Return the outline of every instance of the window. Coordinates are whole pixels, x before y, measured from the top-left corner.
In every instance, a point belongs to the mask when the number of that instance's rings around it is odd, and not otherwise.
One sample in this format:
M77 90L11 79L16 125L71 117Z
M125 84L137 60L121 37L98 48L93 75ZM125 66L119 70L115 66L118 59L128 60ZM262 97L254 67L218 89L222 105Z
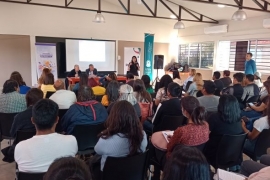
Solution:
M179 51L178 58L178 62L183 66L186 64L190 65L189 66L189 67L198 68L208 68L213 67L214 47L214 42L206 42L204 43L199 43L183 44L179 45Z
M264 73L269 73L270 71L270 40L248 40L246 41L220 41L218 46L217 63L217 70L223 70L228 69L234 71L244 71L245 63L245 56L247 52L251 52L253 55L252 59L256 61L257 71ZM230 44L229 46L227 45Z

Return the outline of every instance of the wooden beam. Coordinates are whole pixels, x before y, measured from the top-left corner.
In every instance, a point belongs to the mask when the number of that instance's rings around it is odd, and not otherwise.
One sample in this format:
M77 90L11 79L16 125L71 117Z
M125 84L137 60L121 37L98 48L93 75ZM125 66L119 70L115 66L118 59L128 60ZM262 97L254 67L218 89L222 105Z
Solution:
M118 0L118 1L122 7L126 12L127 13L129 13L128 9L127 9L121 0Z
M154 12L155 18L157 15L157 0L155 0Z
M262 9L265 9L263 5L257 0L254 0L252 1Z
M155 14L147 4L144 0L141 0L144 5L153 16L155 17Z
M166 4L163 0L159 0L169 11L177 17L178 20L179 18L179 16Z

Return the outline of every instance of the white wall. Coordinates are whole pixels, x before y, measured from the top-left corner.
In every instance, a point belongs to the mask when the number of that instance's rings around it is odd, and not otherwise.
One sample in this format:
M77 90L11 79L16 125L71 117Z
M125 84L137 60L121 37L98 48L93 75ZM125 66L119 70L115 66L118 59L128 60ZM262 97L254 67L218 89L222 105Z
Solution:
M151 33L155 34L155 42L160 42L167 43L174 42L177 38L177 31L172 29L175 21L165 20L161 20L150 18L146 18L109 14L103 13L106 19L106 23L102 24L93 23L92 21L96 13L94 12L71 10L55 8L36 6L16 4L0 2L0 34L29 35L30 37L31 53L32 85L36 84L35 55L35 36L65 37L74 38L87 38L111 40L144 41L144 33ZM177 48L170 47L170 57L176 56L177 52ZM120 8L104 2L103 7L107 8L110 6L115 10Z
M239 40L260 39L270 39L270 30L268 29L264 29L263 26L263 19L268 18L270 18L270 16L263 16L265 17L260 17L248 18L247 20L243 21L223 21L219 23L222 24L228 24L228 33L213 35L205 35L204 32L204 27L212 26L214 25L205 25L189 27L183 30L179 30L179 43L183 43L200 42L214 41L215 43L215 51L214 66L213 70L215 70L216 64L215 60L217 53L217 46L219 41L232 40ZM209 79L212 78L207 76L212 73L207 73L205 79ZM207 70L211 72L213 71L211 70Z

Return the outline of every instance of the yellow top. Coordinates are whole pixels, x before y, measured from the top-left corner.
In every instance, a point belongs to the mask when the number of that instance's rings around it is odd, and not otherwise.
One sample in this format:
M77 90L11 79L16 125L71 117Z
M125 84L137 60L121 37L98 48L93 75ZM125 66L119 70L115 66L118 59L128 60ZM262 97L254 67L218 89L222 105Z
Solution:
M96 87L92 87L92 88L94 95L104 95L106 91L107 90L103 87L99 86L94 86Z
M42 97L46 98L46 95L48 91L53 92L55 92L56 91L54 87L54 85L46 85L42 84L41 87L42 92L43 90L43 94L44 96Z
M109 106L109 102L107 94L106 96L105 94L102 98L101 104L104 106Z

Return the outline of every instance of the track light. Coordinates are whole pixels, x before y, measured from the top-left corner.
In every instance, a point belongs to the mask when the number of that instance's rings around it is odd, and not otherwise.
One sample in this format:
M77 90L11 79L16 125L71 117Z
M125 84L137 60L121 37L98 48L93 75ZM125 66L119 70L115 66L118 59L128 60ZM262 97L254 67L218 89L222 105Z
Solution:
M174 29L185 29L185 25L180 21L179 21L174 25Z
M100 23L105 23L105 19L103 15L102 16L101 12L97 12L97 14L96 14L94 19L93 22Z
M233 13L232 20L238 21L242 21L247 19L247 14L242 10L241 9L237 10L234 14Z

